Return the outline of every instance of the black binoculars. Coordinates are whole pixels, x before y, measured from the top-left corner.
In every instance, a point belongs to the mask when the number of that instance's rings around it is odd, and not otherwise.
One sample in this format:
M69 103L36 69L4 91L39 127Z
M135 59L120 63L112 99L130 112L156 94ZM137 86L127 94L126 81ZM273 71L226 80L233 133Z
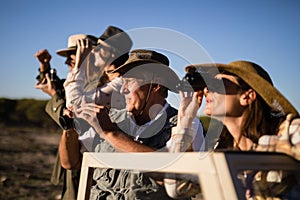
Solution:
M203 89L207 86L205 81L201 74L200 73L196 71L191 71L193 72L188 72L178 84L177 86L176 86L178 90L183 91L194 91L205 90Z
M80 126L80 122L73 118L69 118L68 116L64 115L65 116L60 116L59 119L60 126L65 130L67 130L73 128L77 131L79 131L79 133L81 129Z

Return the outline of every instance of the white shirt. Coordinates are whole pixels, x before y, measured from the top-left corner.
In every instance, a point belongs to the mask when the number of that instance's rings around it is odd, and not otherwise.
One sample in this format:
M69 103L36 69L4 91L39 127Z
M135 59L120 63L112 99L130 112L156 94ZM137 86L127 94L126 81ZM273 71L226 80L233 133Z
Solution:
M193 151L197 152L200 151L204 151L205 147L205 143L204 134L203 135L204 130L202 125L199 119L197 117L193 120L191 129L194 130L193 135L193 140L192 145ZM172 139L170 139L167 143L167 148L170 149L172 144Z

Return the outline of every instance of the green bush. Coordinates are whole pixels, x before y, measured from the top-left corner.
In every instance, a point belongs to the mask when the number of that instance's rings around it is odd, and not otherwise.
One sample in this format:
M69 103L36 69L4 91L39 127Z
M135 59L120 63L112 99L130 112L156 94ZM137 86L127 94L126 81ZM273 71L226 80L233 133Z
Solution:
M57 126L54 122L47 114L44 109L47 102L46 100L26 99L13 100L13 99L0 98L0 117L1 123L4 123L4 125L22 126L26 126L49 127L57 127Z
M6 99L0 99L0 118L2 122L4 122L8 120L9 120L9 115L14 112L15 106L16 108L16 103L18 103L14 100Z

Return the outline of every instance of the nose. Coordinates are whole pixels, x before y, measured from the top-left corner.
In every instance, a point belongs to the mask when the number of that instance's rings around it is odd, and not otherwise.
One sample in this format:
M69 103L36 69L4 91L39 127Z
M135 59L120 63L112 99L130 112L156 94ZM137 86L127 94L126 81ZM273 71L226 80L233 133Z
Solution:
M72 58L68 57L67 58L65 62L66 65L70 65L71 59Z

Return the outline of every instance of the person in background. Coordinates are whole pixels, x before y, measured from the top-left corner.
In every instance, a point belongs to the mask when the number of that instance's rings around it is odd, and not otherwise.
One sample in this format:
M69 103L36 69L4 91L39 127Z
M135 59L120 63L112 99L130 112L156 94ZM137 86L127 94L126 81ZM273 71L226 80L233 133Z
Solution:
M60 125L59 121L59 117L65 112L65 90L63 86L65 79L61 79L57 76L56 71L50 64L51 56L47 50L43 49L38 51L34 56L40 61L39 74L36 79L38 80L35 86L36 89L41 89L45 93L51 96L51 99L47 103L45 109L49 116L59 125ZM95 36L83 34L77 34L71 35L68 39L68 48L59 50L56 53L61 56L66 57L65 63L68 67L71 72L75 66L76 60L76 54L77 46L76 44L78 40L86 41L89 46L90 50L96 43L98 39Z
M45 109L46 113L60 126L61 126L59 118L64 115L71 115L66 108L65 90L64 89L63 84L65 80L58 77L54 68L51 68L50 62L51 60L51 54L45 49L40 50L34 55L38 60L40 64L39 71L39 75L36 77L37 81L35 88L41 90L45 93L52 97L47 103ZM76 199L78 187L79 179L79 171L75 170L66 170L61 166L60 161L59 155L58 153L55 161L51 179L51 182L57 186L62 178L63 182L62 199ZM98 38L94 36L85 34L77 34L69 36L68 41L68 48L59 50L58 49L57 54L66 58L65 64L67 65L70 71L74 68L76 61L77 40L84 40L89 47L90 48L96 44Z
M236 61L228 64L203 64L187 66L187 68L195 68L202 73L206 72L215 78L210 79L206 82L207 86L204 90L204 95L206 99L206 105L204 111L205 114L222 122L226 128L226 131L222 132L212 150L229 149L244 151L254 150L259 142L259 138L265 135L276 135L282 122L286 117L288 113L294 117L299 116L298 112L280 92L275 88L269 75L263 68L255 63L247 61ZM183 130L179 132L176 131L172 132L173 137L180 136L171 144L177 146L180 142L186 144L182 146L190 146L189 135L191 131L191 119L197 113L194 111L200 109L199 99L196 92L192 92L185 95L182 92L181 99L181 108L177 126L177 130ZM173 181L167 180L165 184L169 195L176 198L190 196L198 192L188 190L179 190L179 186L182 185L182 180L177 180ZM253 198L255 194L252 187L247 191L246 198ZM175 148L178 152L186 149ZM284 194L286 188L280 191ZM191 183L185 180L186 185ZM283 179L292 177L280 177Z
M119 73L110 73L111 71L125 63L128 58L128 53L132 46L132 41L127 33L117 27L109 26L99 38L97 43L98 45L87 56L87 61L83 60L84 61L77 60L77 62L81 62L81 65L76 65L77 67L69 73L67 83L65 83L66 90L69 95L67 95L67 102L69 100L69 111L75 116L74 120L85 118L81 114L80 110L82 110L85 103L91 101L100 105L111 107L124 107L124 97L119 92L122 80ZM61 159L62 166L67 169L81 169L81 163L82 153L86 151L93 151L93 146L94 140L100 140L99 136L94 128L99 126L98 120L94 122L88 119L84 119L89 123L89 128L83 133L78 133L75 127L69 127L64 131L61 138L59 151ZM85 51L85 46L78 42L78 48L77 53L80 54ZM94 73L88 73L92 71Z
M78 56L75 67L69 72L66 80L64 86L67 96L66 100L67 100L66 104L67 108L71 111L79 106L83 100L90 102L95 102L95 95L99 80L104 71L105 67L110 65L113 61L117 62L118 58L122 59L121 55L128 54L132 45L132 41L127 33L126 33L121 29L117 27L113 26L109 26L100 37L97 42L97 45L91 52L86 50L84 43L78 41L78 46L82 47L77 50L83 56Z

